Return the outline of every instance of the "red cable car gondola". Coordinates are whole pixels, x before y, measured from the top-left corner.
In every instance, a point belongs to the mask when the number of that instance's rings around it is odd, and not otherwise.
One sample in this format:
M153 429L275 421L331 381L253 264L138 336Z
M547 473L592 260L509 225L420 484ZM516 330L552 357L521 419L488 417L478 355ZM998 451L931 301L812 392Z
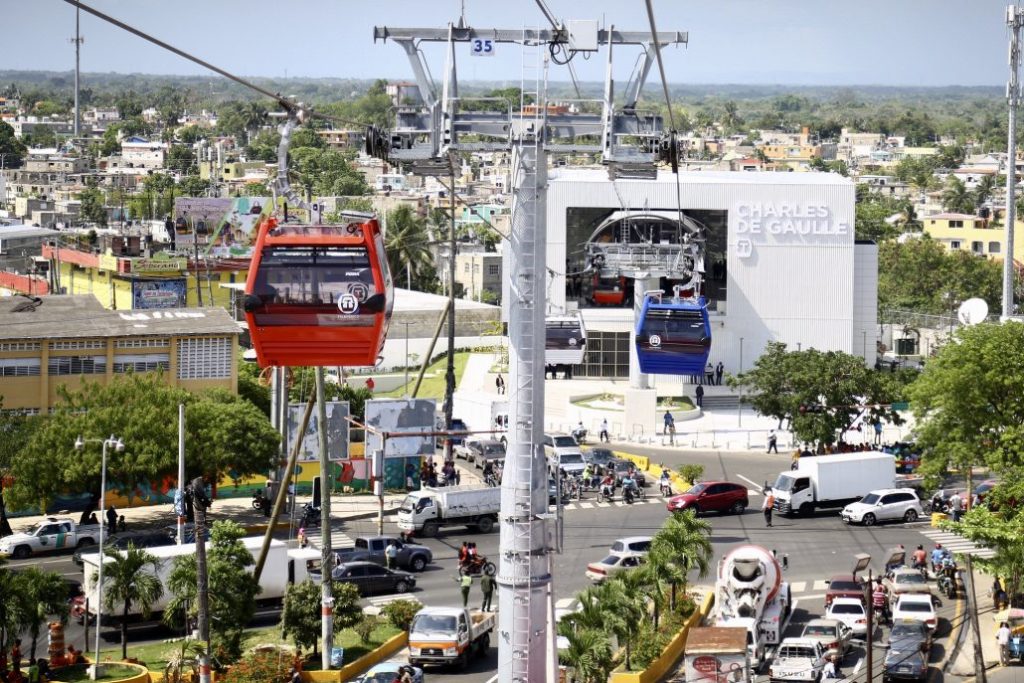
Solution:
M279 224L272 217L261 224L246 284L244 306L251 339L261 366L372 366L377 364L385 340L394 301L394 291L378 222L369 215L344 225L315 225Z

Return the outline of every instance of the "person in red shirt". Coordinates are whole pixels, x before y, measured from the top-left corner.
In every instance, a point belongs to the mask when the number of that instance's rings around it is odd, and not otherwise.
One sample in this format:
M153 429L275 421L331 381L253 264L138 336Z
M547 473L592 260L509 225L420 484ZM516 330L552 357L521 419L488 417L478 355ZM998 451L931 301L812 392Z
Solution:
M927 565L927 555L922 545L918 545L912 556L912 566L916 569L924 569Z
M366 387L369 391L373 392L375 385L375 383L372 377L366 379Z

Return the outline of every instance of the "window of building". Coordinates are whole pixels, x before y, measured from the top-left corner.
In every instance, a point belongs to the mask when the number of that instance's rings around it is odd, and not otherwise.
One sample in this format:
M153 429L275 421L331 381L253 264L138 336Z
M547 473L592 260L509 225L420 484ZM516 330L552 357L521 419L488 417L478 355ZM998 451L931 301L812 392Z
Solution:
M56 341L50 342L50 350L85 350L106 349L106 340L71 340L69 341Z
M6 342L4 343L0 343L0 351L38 351L41 347L40 343L36 342Z
M67 375L106 374L106 355L97 355L95 356L51 356L48 365L48 371L50 375Z
M984 254L984 247L983 242L979 241L973 241L971 244L971 251L976 254Z
M464 263L464 271L465 273L469 273L470 271L470 266L471 264L467 261L468 262Z
M955 250L959 250L961 247L961 242L957 240L952 240L950 243L950 248Z
M1001 253L1001 243L997 241L990 241L988 244L988 254L997 254Z
M963 220L949 220L949 228L963 228L964 224Z
M609 332L589 331L587 337L587 345L582 365L575 366L574 375L589 377L607 377L611 378L628 377L629 373L629 356L631 337L630 332Z
M167 339L133 339L121 339L116 342L116 348L120 349L141 348L168 348L171 342Z
M115 355L113 367L113 373L125 373L132 372L136 373L149 372L154 372L160 370L168 371L170 367L169 358L169 354L165 353L163 354L121 354Z
M200 379L227 378L231 376L232 351L232 339L228 337L185 338L178 342L177 375L179 379Z
M480 264L478 263L473 263L473 272L477 274L480 270Z
M488 274L492 276L496 276L500 275L500 265L494 264L488 266Z
M0 360L0 376L4 377L27 376L40 376L41 360L37 358L5 358Z

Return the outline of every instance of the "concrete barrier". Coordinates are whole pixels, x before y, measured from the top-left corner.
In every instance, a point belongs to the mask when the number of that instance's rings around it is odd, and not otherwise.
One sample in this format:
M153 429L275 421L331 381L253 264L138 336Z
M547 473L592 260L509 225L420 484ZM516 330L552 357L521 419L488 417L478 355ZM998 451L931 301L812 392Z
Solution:
M303 681L309 683L341 683L349 680L362 673L374 665L388 658L408 644L408 632L403 632L393 637L374 650L337 670L327 671L302 671L301 676Z
M649 456L641 456L614 450L615 457L633 462L639 470L650 473L654 480L651 484L656 484L661 474L660 466L653 465ZM678 493L682 493L690 488L692 484L684 479L676 472L668 468L672 484L673 492Z
M671 670L675 667L685 652L686 641L690 629L700 625L710 612L714 599L714 592L708 592L697 609L670 641L660 656L650 663L647 668L639 672L614 672L609 679L609 683L657 683Z

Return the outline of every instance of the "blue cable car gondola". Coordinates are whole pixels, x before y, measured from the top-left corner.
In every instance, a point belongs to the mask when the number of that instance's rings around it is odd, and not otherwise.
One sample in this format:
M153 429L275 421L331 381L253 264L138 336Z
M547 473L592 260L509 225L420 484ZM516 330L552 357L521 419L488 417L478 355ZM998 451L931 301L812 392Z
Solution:
M703 374L710 352L712 335L705 298L674 298L663 300L660 292L646 294L637 324L635 335L635 342L641 371L645 373L679 375Z

